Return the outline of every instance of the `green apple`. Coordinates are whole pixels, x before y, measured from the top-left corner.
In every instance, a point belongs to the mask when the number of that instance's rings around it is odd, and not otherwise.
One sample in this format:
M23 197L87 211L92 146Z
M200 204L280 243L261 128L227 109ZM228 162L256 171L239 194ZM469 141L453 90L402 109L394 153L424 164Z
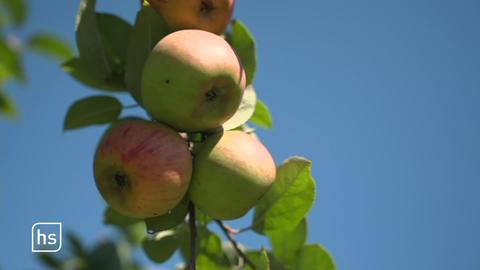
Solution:
M196 132L217 128L234 115L241 102L246 83L245 72L235 52L224 39L214 34L200 30L182 30L170 34L163 38L154 48L147 60L142 75L141 95L143 106L155 119L172 127L179 131Z
M268 150L258 139L246 133L239 131L227 131L213 135L195 149L193 172L189 193L191 198L195 205L212 218L226 220L239 218L247 213L258 201L274 182L276 175L276 166Z
M224 33L232 17L235 0L148 0L151 6L164 18L167 23L173 30L192 29L199 29L218 34Z
M138 119L127 119L114 124L104 135L97 148L94 161L94 173L96 185L102 196L113 209L127 216L138 218L145 218L157 216L164 214L175 207L183 198L188 188L192 172L192 157L186 142L180 135L170 128L160 124Z

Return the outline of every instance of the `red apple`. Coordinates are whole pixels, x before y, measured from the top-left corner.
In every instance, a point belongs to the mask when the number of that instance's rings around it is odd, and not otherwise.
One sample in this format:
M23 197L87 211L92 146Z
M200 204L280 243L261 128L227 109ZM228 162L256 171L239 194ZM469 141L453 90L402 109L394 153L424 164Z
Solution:
M183 198L188 188L192 172L192 158L186 142L180 135L170 128L158 123L149 122L139 119L128 119L116 123L106 132L97 148L94 163L94 174L97 187L103 197L112 208L125 215L137 218L145 218L157 216L164 214L175 207Z
M234 0L148 0L151 6L164 18L167 23L173 30L192 29L199 29L218 34L224 33L232 17L234 6Z

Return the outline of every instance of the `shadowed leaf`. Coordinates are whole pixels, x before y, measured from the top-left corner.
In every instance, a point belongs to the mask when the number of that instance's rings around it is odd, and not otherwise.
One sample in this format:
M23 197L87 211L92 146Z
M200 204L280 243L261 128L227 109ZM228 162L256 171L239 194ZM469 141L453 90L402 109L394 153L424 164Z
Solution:
M255 40L253 36L248 29L242 22L238 20L234 20L232 24L231 32L229 35L229 41L232 46L235 50L238 55L245 70L247 79L247 85L251 85L254 80L256 69L257 62L256 55L256 44Z
M237 128L245 123L251 118L254 113L255 109L255 105L257 101L256 94L253 86L248 86L245 90L241 103L236 113L226 122L223 125L224 130L231 130Z
M64 41L53 35L49 33L37 33L30 37L28 42L30 49L37 52L61 60L59 61L64 61L73 57L73 53L67 42Z
M94 96L92 97L88 97L77 101L73 104L70 107L65 118L64 125L64 130L69 130L94 125L110 123L117 120L122 110L122 105L116 98L107 96Z

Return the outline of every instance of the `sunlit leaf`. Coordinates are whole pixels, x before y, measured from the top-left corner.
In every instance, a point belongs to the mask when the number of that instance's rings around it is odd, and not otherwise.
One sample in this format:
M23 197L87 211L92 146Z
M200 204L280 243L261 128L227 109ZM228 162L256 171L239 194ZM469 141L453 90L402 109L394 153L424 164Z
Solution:
M65 118L64 125L64 130L69 130L83 127L91 125L106 124L115 121L119 116L122 110L122 105L116 98L108 96L94 96L92 97L88 97L77 101L73 104L70 107Z
M272 123L272 119L268 108L261 100L257 99L254 113L252 116L249 121L260 127L265 128L272 128L273 124Z
M162 38L171 32L164 20L149 6L143 6L143 8L138 12L132 34L130 38L126 60L125 77L125 82L132 95L138 103L141 103L140 91L141 79L144 65L153 48L158 42Z
M255 77L257 61L256 56L256 44L255 40L253 36L245 25L245 24L238 20L234 20L232 24L231 32L229 36L229 40L232 46L238 54L242 64L245 70L247 79L247 85L251 85Z
M245 123L251 118L254 113L255 109L255 105L257 101L256 96L255 90L254 90L253 86L248 86L245 90L241 103L236 113L226 122L223 125L224 130L229 130L234 129L240 126Z
M17 111L13 102L10 98L5 92L0 89L0 115L4 116L8 118L13 118L17 117Z
M285 270L284 266L277 261L276 260L272 254L266 250L262 248L261 250L250 250L246 252L246 255L249 259L255 266L255 270L264 270L268 269L277 270ZM246 265L245 269L248 270L252 270L252 266Z
M23 71L21 55L20 56L19 50L16 46L14 41L10 40L10 41L5 40L0 38L0 83L2 83L8 79L12 78L18 81L24 81L25 79L24 71Z
M311 162L303 158L298 157L294 157L289 159L278 168L276 181L265 195L260 201L256 207L253 222L253 229L257 232L262 234L268 231L283 230L291 230L304 218L313 204L315 196L315 183L311 173Z
M299 254L300 251L306 242L307 236L307 224L305 218L292 230L282 230L267 232L267 235L270 241L275 258L289 267L286 269L295 269L294 263Z
M36 33L29 38L28 44L31 50L35 51L42 54L64 61L73 57L73 53L68 43L54 35L49 33Z
M324 249L321 245L317 244L310 245L306 245L301 249L297 258L297 266L292 269L299 270L336 270L336 267L334 261L329 252Z

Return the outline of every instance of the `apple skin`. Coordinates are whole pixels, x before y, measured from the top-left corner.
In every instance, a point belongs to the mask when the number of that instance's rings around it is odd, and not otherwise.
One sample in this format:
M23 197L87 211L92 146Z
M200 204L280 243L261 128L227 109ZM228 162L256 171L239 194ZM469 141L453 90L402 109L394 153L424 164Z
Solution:
M208 31L217 34L224 33L232 17L235 1L233 0L147 0L150 4L165 20L171 29L176 31L186 29L198 29Z
M147 60L143 71L142 80L141 95L143 106L153 118L174 128L179 131L198 132L217 128L234 115L241 102L246 82L245 72L235 52L223 38L208 32L200 30L182 30L170 34L163 38L154 48Z
M240 218L248 212L266 192L275 180L276 174L276 167L273 159L266 147L256 138L241 131L226 131L226 132L213 135L195 149L193 172L189 193L190 197L194 204L206 214L215 219L227 220Z
M105 201L115 210L127 216L138 218L147 218L162 215L175 207L182 199L186 193L191 179L192 169L192 158L186 142L180 135L170 128L158 123L149 122L139 119L125 119L114 124L104 135L97 148L94 160L94 173L96 185Z

